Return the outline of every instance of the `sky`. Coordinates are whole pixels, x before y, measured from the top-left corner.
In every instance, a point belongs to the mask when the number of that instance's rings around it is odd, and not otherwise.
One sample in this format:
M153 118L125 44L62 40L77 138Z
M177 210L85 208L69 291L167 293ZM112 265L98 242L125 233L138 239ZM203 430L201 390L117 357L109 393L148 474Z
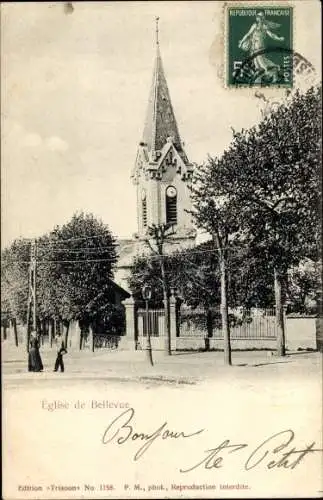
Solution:
M131 237L136 230L135 193L130 177L143 130L155 55L155 17L159 15L159 35L161 52L168 85L180 132L189 160L200 165L209 155L220 155L228 145L232 136L231 126L237 130L251 126L260 120L263 101L256 98L254 89L225 89L223 74L225 47L222 2L75 2L73 12L67 13L63 3L2 3L1 30L1 100L2 122L1 183L2 247L18 237L36 237L68 221L75 212L90 212L107 223L116 237ZM319 41L321 36L319 22L313 22L320 14L319 1L303 0L295 2L294 27L294 48L319 69L320 59ZM282 89L263 91L269 98L282 95Z

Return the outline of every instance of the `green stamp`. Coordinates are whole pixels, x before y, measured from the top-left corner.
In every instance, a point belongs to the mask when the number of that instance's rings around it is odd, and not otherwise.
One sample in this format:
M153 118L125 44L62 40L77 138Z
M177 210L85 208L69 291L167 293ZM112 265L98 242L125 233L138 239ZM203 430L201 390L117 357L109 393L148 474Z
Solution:
M276 86L293 87L293 7L282 7L266 5L266 7L262 6L247 7L239 6L227 8L227 83L229 87L244 86Z

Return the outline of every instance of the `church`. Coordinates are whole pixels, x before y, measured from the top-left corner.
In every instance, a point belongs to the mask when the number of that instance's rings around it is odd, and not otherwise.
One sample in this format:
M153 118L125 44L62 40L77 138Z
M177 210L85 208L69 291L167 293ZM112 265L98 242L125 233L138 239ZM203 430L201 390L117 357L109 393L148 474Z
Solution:
M152 83L148 103L142 138L138 145L137 153L131 177L136 193L137 232L132 239L118 240L118 249L119 259L115 276L115 281L127 291L128 287L127 279L130 273L133 260L136 256L146 254L151 252L146 242L147 236L147 229L153 225L171 224L173 228L173 233L167 240L165 247L167 252L195 246L196 236L196 231L192 223L190 214L191 204L189 186L192 178L194 166L187 157L179 131L169 91L162 61L159 41L158 18L156 18L156 52Z

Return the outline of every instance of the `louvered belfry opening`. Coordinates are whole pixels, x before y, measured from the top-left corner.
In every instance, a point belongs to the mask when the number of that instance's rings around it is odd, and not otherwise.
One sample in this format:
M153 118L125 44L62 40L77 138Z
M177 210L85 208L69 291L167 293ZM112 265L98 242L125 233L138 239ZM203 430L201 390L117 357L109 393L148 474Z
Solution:
M166 192L166 222L172 224L177 224L177 195L173 196L169 196Z
M147 202L146 198L142 200L142 219L143 227L146 228L147 226Z

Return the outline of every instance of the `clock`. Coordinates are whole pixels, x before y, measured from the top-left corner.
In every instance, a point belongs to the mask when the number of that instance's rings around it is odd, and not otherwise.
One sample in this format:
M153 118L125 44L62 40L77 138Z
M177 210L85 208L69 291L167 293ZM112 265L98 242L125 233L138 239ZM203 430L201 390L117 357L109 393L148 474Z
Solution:
M173 186L168 186L166 190L166 193L167 197L173 198L176 197L177 193L177 191L175 187Z
M141 198L143 202L146 198L146 190L144 189L142 189L141 194Z

